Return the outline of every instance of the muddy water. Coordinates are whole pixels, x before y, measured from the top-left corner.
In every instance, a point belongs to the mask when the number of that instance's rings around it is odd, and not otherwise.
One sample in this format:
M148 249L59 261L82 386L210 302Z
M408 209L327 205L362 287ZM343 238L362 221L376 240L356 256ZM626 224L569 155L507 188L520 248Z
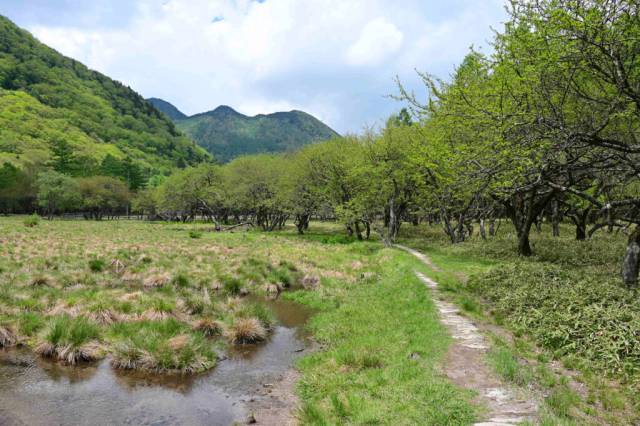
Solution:
M28 351L18 350L0 352L0 426L11 425L228 425L236 421L243 422L247 415L247 403L263 398L263 385L277 381L292 365L296 358L304 354L309 342L302 328L311 312L300 305L287 301L277 300L264 302L272 309L279 322L270 339L261 345L250 345L230 351L228 359L219 362L216 368L204 375L193 377L170 377L112 370L107 359L95 364L72 368L41 360Z

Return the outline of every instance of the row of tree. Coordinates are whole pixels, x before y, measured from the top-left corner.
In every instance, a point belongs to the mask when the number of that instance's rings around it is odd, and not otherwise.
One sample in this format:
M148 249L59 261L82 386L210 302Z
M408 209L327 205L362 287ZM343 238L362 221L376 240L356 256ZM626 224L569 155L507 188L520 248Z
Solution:
M403 221L438 220L453 243L466 240L477 222L483 237L495 218L508 218L516 230L518 253L526 257L533 254L529 239L532 228L548 219L557 235L562 218L574 223L577 240L588 238L600 229L625 229L630 238L623 264L623 279L627 285L637 285L640 251L640 222L640 7L636 0L512 0L508 6L510 17L503 32L495 35L492 56L471 51L448 82L421 73L430 96L424 103L400 86L399 99L407 102L409 110L391 119L379 134L343 138L305 148L298 153L277 157L259 156L239 159L224 167L203 166L176 174L158 189L154 205L146 198L159 214L186 219L200 212L217 221L249 220L269 231L291 216L302 233L311 215L334 216L345 223L348 232L364 239L374 229L389 243L394 240Z
M613 0L511 0L509 7L510 17L503 32L495 35L493 55L487 56L472 50L448 81L442 81L427 74L420 74L430 95L423 103L399 84L399 97L408 107L388 121L384 129L359 136L339 138L306 147L295 153L241 157L225 165L206 164L181 170L162 181L138 189L132 209L153 218L188 221L203 216L222 229L226 224L250 223L267 231L281 227L291 219L303 234L311 217L332 218L343 222L348 233L362 239L375 232L388 244L394 242L402 223L439 222L453 244L462 242L473 234L474 224L483 238L493 233L496 219L506 218L514 225L519 255L532 255L529 238L532 228L547 220L557 236L561 220L573 222L577 240L588 238L599 230L624 229L630 236L623 264L623 280L629 286L637 285L640 260L640 101L640 19L637 1ZM37 203L49 213L77 207L99 219L106 211L125 210L127 185L117 190L116 180L102 177L73 179L48 173L38 179ZM67 205L49 205L43 187L62 187L61 182L48 186L46 180L63 179L82 194ZM96 192L110 192L112 199L93 197ZM0 176L23 172L5 167ZM93 214L92 206L103 206L102 214Z

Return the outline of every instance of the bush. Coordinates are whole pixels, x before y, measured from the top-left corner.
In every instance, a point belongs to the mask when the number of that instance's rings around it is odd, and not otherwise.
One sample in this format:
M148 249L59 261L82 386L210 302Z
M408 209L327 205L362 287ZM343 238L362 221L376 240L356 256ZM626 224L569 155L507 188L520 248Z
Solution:
M106 263L104 260L95 258L97 259L91 259L88 263L90 270L94 272L101 272L105 269L106 265Z
M194 230L190 230L192 231L189 231L189 237L195 239L199 239L202 237L203 233L199 231Z
M23 222L26 227L34 227L38 225L40 221L40 217L35 213L25 218Z
M635 375L640 372L640 302L634 293L619 286L615 276L608 279L580 269L572 270L562 266L522 261L495 268L489 272L472 278L469 283L470 288L490 302L495 314L502 318L518 332L530 333L539 344L553 351L557 357L574 356L588 360L597 368L612 374Z
M235 295L239 294L242 287L242 283L239 279L229 276L225 276L221 279L224 290L231 295Z

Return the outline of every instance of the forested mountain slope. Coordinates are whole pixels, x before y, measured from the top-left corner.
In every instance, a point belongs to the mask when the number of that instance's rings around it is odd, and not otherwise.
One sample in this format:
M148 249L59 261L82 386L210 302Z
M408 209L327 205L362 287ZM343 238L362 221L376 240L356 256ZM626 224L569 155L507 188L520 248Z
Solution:
M72 174L85 175L100 174L101 164L107 155L122 161L132 161L149 174L166 171L174 167L198 163L210 157L205 152L177 130L172 122L133 90L63 55L41 43L26 31L19 28L8 19L0 15L0 163L9 162L17 166L40 167L49 161L56 146L62 144L70 146L75 166Z
M175 121L187 118L188 116L180 111L180 110L170 103L161 99L157 98L150 98L146 100L153 105L157 109L161 112L168 116L170 119Z
M252 117L240 113L228 106L220 106L211 111L187 117L171 104L160 99L153 98L148 100L158 109L174 120L178 128L195 140L197 144L204 148L220 161L225 162L242 155L261 153L269 153L290 151L310 143L326 140L338 136L336 132L314 117L302 111L278 112L271 114L262 114Z

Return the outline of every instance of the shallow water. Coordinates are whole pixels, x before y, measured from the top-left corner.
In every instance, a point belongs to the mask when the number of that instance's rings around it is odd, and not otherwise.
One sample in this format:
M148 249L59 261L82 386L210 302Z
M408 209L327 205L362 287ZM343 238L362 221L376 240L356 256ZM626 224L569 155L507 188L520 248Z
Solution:
M273 310L279 322L268 342L258 345L248 345L232 350L228 359L222 361L210 372L196 377L151 375L139 372L125 372L112 369L107 359L92 365L67 367L40 359L24 349L0 352L0 426L9 425L225 425L246 419L246 402L263 398L263 385L274 382L293 365L295 359L303 354L309 343L303 327L311 312L304 307L289 301L277 300L263 302Z

